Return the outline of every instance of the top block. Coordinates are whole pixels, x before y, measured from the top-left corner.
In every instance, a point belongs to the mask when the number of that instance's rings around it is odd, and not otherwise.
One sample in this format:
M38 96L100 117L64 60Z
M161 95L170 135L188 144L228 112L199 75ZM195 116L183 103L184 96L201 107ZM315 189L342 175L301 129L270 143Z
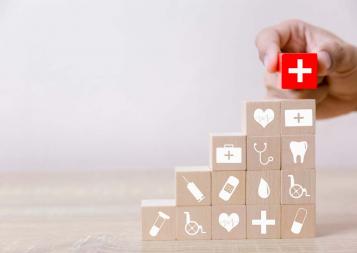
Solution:
M318 85L318 77L317 73L318 67L318 61L316 53L281 53L279 56L279 68L281 76L281 85L283 89L317 89Z
M316 112L315 105L315 100L311 99L297 99L295 100L285 100L281 101L281 114L282 118L281 125L281 135L298 135L315 134L315 110Z
M280 101L274 100L264 100L262 101L248 101L243 104L243 114L242 127L243 131L247 133L248 136L279 136L281 131L280 126L281 117L280 114Z

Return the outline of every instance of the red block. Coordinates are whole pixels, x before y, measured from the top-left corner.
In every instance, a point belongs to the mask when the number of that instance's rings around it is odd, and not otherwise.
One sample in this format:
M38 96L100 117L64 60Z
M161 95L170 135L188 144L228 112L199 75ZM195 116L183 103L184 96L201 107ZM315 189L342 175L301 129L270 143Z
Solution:
M279 69L281 73L281 84L283 89L317 89L318 85L318 77L317 73L318 69L318 62L316 53L281 53L279 56Z

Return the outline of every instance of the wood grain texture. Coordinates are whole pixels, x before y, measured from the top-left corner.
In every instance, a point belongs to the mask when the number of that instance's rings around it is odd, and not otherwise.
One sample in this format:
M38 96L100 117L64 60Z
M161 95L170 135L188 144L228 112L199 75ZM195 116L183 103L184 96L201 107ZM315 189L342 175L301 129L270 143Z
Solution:
M183 241L153 242L141 241L140 206L140 200L150 198L172 198L174 194L174 169L148 171L86 171L46 172L36 171L0 172L0 253L41 253L68 252L82 253L92 252L96 253L127 252L278 252L302 252L307 253L318 252L351 253L357 251L357 188L356 183L357 171L340 169L332 170L317 169L317 225L316 238L308 239L288 239L224 241Z

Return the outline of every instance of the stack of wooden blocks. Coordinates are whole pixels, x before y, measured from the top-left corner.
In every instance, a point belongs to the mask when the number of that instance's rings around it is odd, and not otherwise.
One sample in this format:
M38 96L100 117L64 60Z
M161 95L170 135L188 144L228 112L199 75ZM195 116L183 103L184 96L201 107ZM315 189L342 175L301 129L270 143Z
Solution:
M270 100L245 102L243 108L244 118L243 122L244 134L234 133L210 134L210 167L176 167L176 199L150 200L142 200L142 240L200 240L221 239L226 240L262 238L306 238L315 236L315 189L316 185L315 170L315 100Z

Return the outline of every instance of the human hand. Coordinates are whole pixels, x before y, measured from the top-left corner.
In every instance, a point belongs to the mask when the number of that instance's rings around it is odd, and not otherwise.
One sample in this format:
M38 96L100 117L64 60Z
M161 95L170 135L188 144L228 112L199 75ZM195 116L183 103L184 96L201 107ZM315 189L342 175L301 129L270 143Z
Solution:
M264 80L267 90L268 96L272 97L292 99L297 98L312 98L316 99L316 110L317 118L321 119L333 117L351 112L357 110L357 47L347 43L328 31L299 20L289 20L274 26L266 28L259 32L256 38L256 45L259 52L259 56L267 71ZM278 54L281 52L316 52L318 56L318 64L319 86L317 90L282 90L280 86L279 76L277 72L278 66Z

